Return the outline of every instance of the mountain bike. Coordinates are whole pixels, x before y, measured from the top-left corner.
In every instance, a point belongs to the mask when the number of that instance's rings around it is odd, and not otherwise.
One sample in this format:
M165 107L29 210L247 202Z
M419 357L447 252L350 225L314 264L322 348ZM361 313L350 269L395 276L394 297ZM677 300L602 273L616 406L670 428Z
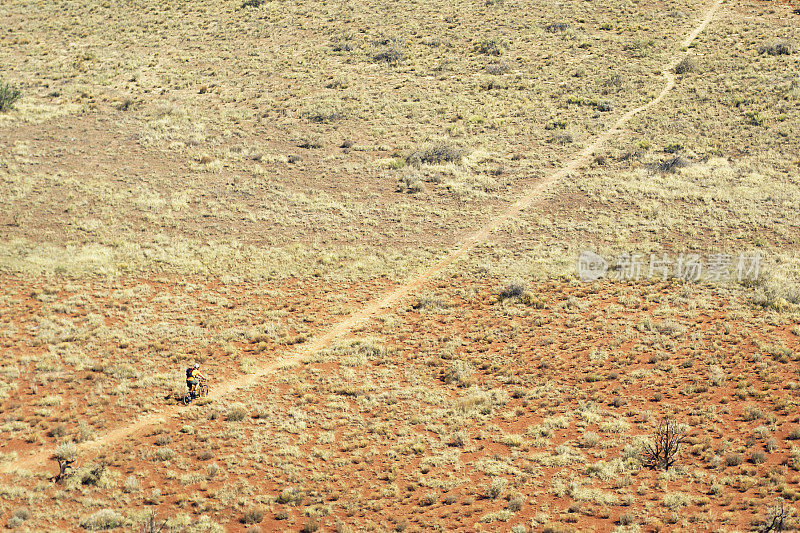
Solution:
M184 405L190 404L195 398L206 397L209 392L209 388L206 379L201 379L198 385L196 393L192 393L191 391L187 391L186 395L183 397L183 401Z

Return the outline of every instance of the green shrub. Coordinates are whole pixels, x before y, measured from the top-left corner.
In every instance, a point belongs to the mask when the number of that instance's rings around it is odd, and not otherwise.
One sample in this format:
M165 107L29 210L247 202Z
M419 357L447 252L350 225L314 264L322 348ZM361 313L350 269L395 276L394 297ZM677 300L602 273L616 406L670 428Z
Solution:
M545 129L547 130L566 129L567 125L567 121L563 119L554 119L547 124L546 123Z
M21 91L18 89L0 80L0 112L3 112L11 110L16 101L21 97Z
M745 116L748 120L747 119L748 124L756 126L760 126L764 124L765 120L763 116L759 112L754 110L749 111L745 112Z

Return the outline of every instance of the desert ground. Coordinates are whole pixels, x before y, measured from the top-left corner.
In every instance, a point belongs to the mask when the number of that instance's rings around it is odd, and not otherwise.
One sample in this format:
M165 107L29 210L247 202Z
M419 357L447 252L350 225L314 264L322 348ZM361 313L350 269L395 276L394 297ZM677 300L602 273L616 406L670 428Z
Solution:
M0 495L0 527L16 531L256 532L277 531L549 531L791 531L800 524L800 3L779 1L400 0L396 2L321 0L4 0L0 5ZM197 362L209 377L209 394L184 405L185 368ZM586 252L606 262L586 274Z

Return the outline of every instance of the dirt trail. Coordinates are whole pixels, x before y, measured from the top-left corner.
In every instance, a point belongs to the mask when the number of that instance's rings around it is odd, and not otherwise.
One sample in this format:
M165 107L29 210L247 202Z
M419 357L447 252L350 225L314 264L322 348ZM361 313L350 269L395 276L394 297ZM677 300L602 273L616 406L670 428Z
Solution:
M357 326L391 308L404 297L414 293L434 276L442 272L453 263L466 255L478 244L484 242L507 221L516 216L539 200L545 190L588 162L598 149L611 138L621 133L621 128L636 115L660 103L675 86L676 77L673 71L676 65L689 54L685 51L679 54L669 63L663 67L662 74L667 81L658 95L647 103L628 111L616 120L612 127L601 134L593 142L559 170L530 188L513 204L487 222L473 234L465 236L449 254L423 271L416 274L403 284L377 297L362 308L334 325L322 335L301 346L292 352L260 367L253 373L215 385L209 397L213 399L220 399L236 391L255 386L265 377L282 367L298 363L304 358L329 346L338 338L350 332ZM82 453L90 452L136 434L155 423L176 416L182 408L176 405L140 417L130 424L113 429L94 440L80 444L78 449ZM8 472L15 469L32 467L46 462L52 453L48 448L18 459L3 466L2 471ZM723 0L715 0L699 24L681 43L681 48L687 48L710 22Z

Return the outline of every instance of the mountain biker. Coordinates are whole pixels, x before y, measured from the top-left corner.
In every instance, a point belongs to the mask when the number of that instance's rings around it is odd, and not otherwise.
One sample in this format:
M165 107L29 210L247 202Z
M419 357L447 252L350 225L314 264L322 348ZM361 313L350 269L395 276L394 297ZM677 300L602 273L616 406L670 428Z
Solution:
M199 371L200 363L196 363L191 367L186 368L186 382L191 394L195 395L197 391L197 387L199 383L200 379L206 379L206 376Z

